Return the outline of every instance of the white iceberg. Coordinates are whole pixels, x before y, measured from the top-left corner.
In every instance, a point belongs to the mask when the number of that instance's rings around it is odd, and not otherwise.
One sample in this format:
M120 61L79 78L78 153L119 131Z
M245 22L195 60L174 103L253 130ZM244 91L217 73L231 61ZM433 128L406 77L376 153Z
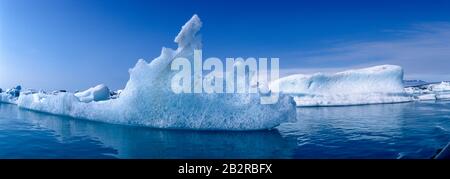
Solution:
M103 101L106 100L110 99L110 91L109 89L106 85L102 84L101 84L94 87L88 89L84 91L73 94L82 102Z
M352 105L369 104L390 103L407 102L412 100L411 96L405 93L403 85L403 71L401 67L393 65L382 65L368 68L344 71L334 74L326 74L318 73L311 75L298 74L285 77L272 82L270 86L279 85L279 92L293 96L297 106L329 106Z
M295 119L295 104L291 96L280 95L278 102L270 105L260 104L260 94L194 94L175 94L171 89L171 78L177 73L169 68L173 59L177 57L185 57L192 62L194 49L201 49L201 43L197 33L203 24L195 14L182 28L175 40L178 44L178 49L163 48L160 56L148 63L143 60L139 60L133 69L129 70L130 78L125 87L118 98L105 101L94 101L87 103L81 102L73 93L59 93L55 95L40 93L19 96L18 106L23 108L78 118L114 123L146 126L161 128L196 129L209 130L256 130L273 128L283 122Z
M444 82L429 84L405 88L405 91L409 94L413 95L415 100L421 101L428 100L449 100L450 98L450 82L448 82L442 81Z

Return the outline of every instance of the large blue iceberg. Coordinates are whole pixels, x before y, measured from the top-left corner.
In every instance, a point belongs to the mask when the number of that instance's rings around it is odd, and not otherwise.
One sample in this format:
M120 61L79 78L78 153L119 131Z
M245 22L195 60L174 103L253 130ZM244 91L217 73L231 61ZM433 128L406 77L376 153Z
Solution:
M201 42L197 33L203 24L195 14L182 28L175 40L178 45L178 49L163 48L160 56L148 63L143 60L139 60L133 69L129 70L130 78L125 87L118 98L102 101L96 101L92 93L76 96L72 93L61 93L53 94L37 93L20 96L16 101L19 107L48 113L104 122L145 126L160 128L215 130L256 130L273 128L283 122L295 120L295 103L291 96L281 95L277 103L273 104L260 104L260 93L232 94L175 94L171 89L171 80L175 73L170 67L172 60L178 57L184 57L192 61L194 49L201 49ZM80 96L88 98L80 100Z

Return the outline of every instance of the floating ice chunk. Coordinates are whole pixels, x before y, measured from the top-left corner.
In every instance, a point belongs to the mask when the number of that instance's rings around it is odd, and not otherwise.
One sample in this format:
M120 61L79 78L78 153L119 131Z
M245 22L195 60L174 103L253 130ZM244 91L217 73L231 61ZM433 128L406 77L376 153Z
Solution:
M411 96L405 93L403 85L403 71L401 67L393 65L381 65L362 69L350 70L333 74L326 74L318 73L311 75L298 74L282 78L271 83L271 86L278 85L281 93L293 95L297 106L324 106L347 105L370 104L386 103L407 102L412 100Z
M82 92L75 93L74 95L82 102L84 102L101 101L110 99L110 91L109 89L106 85L102 84L101 84L94 87L88 89Z
M41 93L20 96L18 102L19 107L46 112L54 114L63 115L92 120L114 123L147 126L161 128L194 129L209 130L256 130L273 128L283 122L295 120L295 103L291 97L286 95L280 95L278 103L266 105L260 103L261 95L257 93L236 94L232 93L210 94L183 93L175 94L171 89L171 79L177 72L171 70L170 65L173 60L178 57L184 57L192 62L194 49L201 49L201 42L197 34L202 24L199 18L195 14L183 27L181 31L175 39L179 47L175 50L168 48L162 48L161 55L148 63L143 60L139 60L133 69L129 70L130 78L125 87L118 98L105 101L93 101L89 103L80 102L78 98L72 93L60 93L56 95L49 95Z

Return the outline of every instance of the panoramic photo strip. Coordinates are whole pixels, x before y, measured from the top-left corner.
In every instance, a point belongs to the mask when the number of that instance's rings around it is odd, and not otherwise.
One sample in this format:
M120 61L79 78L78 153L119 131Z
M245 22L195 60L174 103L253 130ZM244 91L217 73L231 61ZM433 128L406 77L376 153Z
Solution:
M288 170L284 165L295 167L299 163L336 160L387 160L392 161L416 159L431 161L450 158L450 1L391 1L321 0L317 1L271 0L259 1L211 0L0 0L0 158L9 161L24 160L105 161L140 159L154 169L180 176L255 175L273 175Z

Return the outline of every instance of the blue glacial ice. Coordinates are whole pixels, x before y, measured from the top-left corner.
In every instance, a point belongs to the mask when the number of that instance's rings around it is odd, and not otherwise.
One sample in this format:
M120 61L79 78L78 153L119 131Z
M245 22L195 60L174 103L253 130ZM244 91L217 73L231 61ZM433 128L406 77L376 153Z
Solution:
M232 94L225 93L221 94L175 94L171 89L171 80L176 72L171 70L170 65L173 59L183 56L192 62L194 49L201 49L200 37L197 33L203 24L195 14L182 28L175 40L178 45L178 49L162 48L161 55L148 63L141 58L133 68L129 70L130 78L125 87L121 92L119 97L106 100L96 100L94 91L101 91L102 87L96 87L76 95L72 93L64 93L48 94L40 92L21 96L16 100L19 107L48 113L104 122L122 124L146 126L160 128L192 129L207 130L256 130L273 128L283 122L295 120L295 103L289 95L281 95L277 103L273 104L260 104L260 94L256 93Z
M412 100L411 95L406 94L403 85L403 71L401 67L393 65L382 65L368 68L350 70L333 74L328 74L318 73L311 75L298 74L285 77L272 82L270 86L279 85L279 92L293 96L297 106L341 106L350 105L373 104L407 102Z

